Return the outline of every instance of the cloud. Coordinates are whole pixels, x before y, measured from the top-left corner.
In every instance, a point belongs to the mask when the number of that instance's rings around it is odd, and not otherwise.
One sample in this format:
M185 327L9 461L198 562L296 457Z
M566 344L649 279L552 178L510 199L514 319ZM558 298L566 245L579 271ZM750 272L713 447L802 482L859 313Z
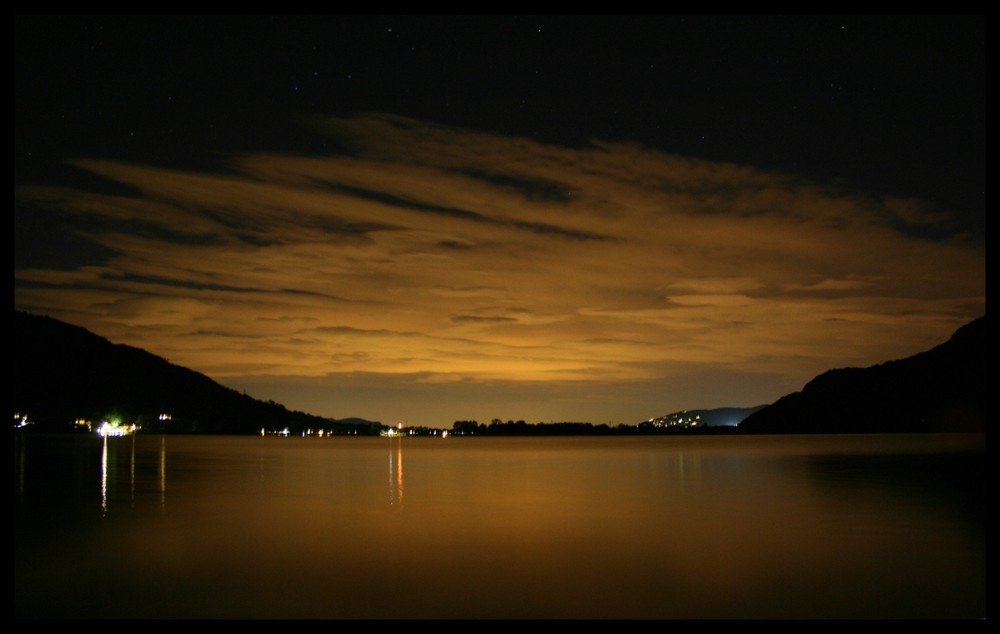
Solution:
M42 253L15 267L15 306L59 317L221 379L263 375L312 377L420 374L436 385L463 385L472 382L617 382L666 380L670 363L769 375L800 383L828 367L869 364L919 351L943 340L958 326L985 312L985 251L958 239L927 239L911 229L946 224L948 215L913 200L878 200L751 167L672 156L635 145L594 142L587 148L567 148L385 115L314 120L316 132L333 136L351 152L329 156L251 155L233 157L226 173L186 171L110 160L79 159L74 165L124 187L119 191L23 187L15 190L15 206L91 247L92 259L84 265L46 264Z

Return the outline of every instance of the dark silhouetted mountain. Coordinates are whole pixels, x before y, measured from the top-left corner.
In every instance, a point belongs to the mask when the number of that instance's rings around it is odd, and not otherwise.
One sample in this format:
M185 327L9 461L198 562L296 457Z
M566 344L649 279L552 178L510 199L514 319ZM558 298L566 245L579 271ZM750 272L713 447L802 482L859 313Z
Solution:
M742 433L810 433L985 432L985 382L986 368L985 315L959 329L948 341L927 351L905 358L865 368L846 368L827 371L809 382L801 391L786 396L746 418L738 427Z
M381 424L357 419L337 421L287 409L274 401L261 401L221 385L204 375L176 365L138 348L113 343L82 328L48 317L38 316L15 310L14 401L14 414L26 416L35 430L54 431L77 429L73 422L80 419L96 422L115 417L126 423L137 422L143 430L190 433L258 433L262 428L268 431L288 430L292 433L321 429L334 433L380 433Z

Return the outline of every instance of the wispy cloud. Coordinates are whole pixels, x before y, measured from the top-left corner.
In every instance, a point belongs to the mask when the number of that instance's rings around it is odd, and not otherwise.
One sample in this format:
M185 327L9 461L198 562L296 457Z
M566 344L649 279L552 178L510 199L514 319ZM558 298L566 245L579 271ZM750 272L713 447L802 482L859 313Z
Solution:
M959 325L985 312L985 249L953 239L927 239L917 230L946 223L947 213L915 200L882 200L739 165L706 162L598 140L583 148L566 148L384 115L314 120L316 134L328 134L346 150L341 154L311 157L262 154L234 157L226 173L197 172L104 160L80 159L76 166L126 187L120 193L32 187L15 190L15 204L38 223L92 245L88 263L46 266L41 254L15 270L15 307L52 315L230 382L246 377L416 376L432 384L564 381L591 383L676 380L676 368L779 378L762 402L830 367L864 365L917 352L943 340Z

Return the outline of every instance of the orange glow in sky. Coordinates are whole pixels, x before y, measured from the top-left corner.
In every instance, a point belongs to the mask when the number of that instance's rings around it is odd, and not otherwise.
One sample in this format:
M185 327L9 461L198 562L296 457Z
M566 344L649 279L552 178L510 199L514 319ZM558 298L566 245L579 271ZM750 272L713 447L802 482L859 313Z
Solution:
M945 341L958 327L985 313L985 248L963 242L916 237L944 219L919 200L873 198L841 192L790 175L667 154L637 145L600 142L574 149L394 116L371 114L352 118L325 117L312 122L312 134L351 142L353 153L305 157L274 153L231 156L228 173L168 170L151 164L80 158L75 166L135 190L133 196L26 185L15 190L15 203L61 209L95 228L86 237L116 254L102 266L15 269L15 307L80 325L112 341L137 346L259 398L320 415L446 427L461 419L632 423L679 409L757 405L776 400L831 367L865 366L919 352Z

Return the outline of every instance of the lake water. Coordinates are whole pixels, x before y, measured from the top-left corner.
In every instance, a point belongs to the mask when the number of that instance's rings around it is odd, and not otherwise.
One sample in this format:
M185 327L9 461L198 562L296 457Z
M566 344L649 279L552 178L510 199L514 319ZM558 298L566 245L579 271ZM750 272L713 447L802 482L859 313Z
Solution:
M155 436L120 437L15 435L15 618L407 618L711 619L888 618L985 619L985 435L923 435L478 438L247 437Z

